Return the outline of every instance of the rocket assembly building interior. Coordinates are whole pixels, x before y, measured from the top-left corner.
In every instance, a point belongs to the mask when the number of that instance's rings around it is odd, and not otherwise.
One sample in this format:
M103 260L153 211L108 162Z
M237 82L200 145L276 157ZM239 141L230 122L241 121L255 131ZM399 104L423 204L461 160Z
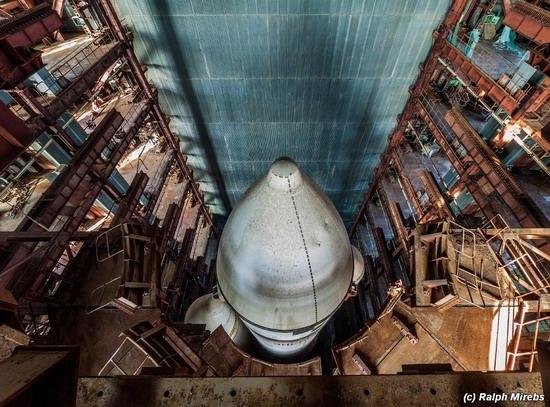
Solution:
M348 405L456 405L495 402L532 406L550 404L550 0L0 0L0 406Z

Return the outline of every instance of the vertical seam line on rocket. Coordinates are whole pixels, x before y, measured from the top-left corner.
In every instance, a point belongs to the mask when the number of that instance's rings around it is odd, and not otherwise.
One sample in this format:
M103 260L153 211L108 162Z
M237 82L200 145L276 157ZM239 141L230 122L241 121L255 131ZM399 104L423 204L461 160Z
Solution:
M308 250L302 228L299 215L297 210L297 206L294 197L292 193L290 178L287 178L288 185L290 194L295 212L300 232L304 247L307 259L310 274L312 285L314 298L315 312L315 321L317 324L318 320L317 302L315 284L312 269L311 263Z

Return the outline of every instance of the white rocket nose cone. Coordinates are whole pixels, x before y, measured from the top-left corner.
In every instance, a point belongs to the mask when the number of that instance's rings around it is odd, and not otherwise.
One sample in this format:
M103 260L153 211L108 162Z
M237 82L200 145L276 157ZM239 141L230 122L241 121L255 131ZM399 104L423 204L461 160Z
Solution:
M301 172L296 163L289 158L284 157L275 161L267 172L248 189L233 210L224 228L219 245L217 261L218 286L226 301L256 338L263 348L272 354L284 357L295 355L308 349L328 319L342 303L350 287L354 268L351 246L343 223L335 207L326 195L311 179Z
M269 186L274 189L282 191L288 191L296 188L302 184L302 175L296 162L287 157L282 157L273 162L267 176Z
M285 157L281 157L273 162L270 168L270 172L274 175L283 178L287 178L295 173L299 171L298 165L291 158Z
M224 228L219 245L217 263L217 274L219 287L226 301L244 320L263 328L280 331L294 331L317 325L334 313L343 300L352 282L353 262L351 247L343 222L331 201L321 189L301 171L293 160L285 157L275 161L267 172L247 190L232 212Z

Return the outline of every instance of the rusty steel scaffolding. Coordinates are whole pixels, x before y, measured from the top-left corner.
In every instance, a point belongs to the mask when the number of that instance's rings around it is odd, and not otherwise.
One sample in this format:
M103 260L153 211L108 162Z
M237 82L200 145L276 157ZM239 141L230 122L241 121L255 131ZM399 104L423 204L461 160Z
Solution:
M0 152L0 171L11 171L1 181L0 197L9 205L15 188L28 182L28 174L39 171L43 164L57 170L45 190L35 191L32 187L16 204L13 214L22 217L15 231L0 231L0 287L9 289L20 304L18 315L32 337L47 336L50 331L46 304L56 304L59 297L78 280L79 259L89 253L94 243L102 250L109 249L101 240L115 235L118 229L132 229L143 235L137 241L149 242L145 248L123 247L133 262L136 251L145 250L150 256L152 276L132 265L112 283L122 285L118 298L123 305L132 300L140 307L158 306L164 311L169 300L159 283L162 271L179 262L178 258L193 255L198 258L186 264L193 273L204 253L193 253L200 235L190 231L208 226L207 238L219 235L185 155L181 151L178 136L170 131L169 122L159 105L156 89L148 80L133 51L132 33L118 20L108 0L88 4L56 2L52 5L43 3L0 23L2 42L0 53L17 59L18 69L0 64L0 85L12 99L0 105L0 120L2 148ZM55 38L62 41L61 18L65 6L73 8L77 15L84 16L80 7L89 8L86 19L95 16L94 29L88 22L76 45L52 62L31 82L21 83L44 66L41 52L30 48L43 40L46 51ZM139 142L144 149L148 143L163 150L164 158L156 174L144 166L127 183L114 184L113 177L123 178L118 171ZM99 109L99 95L111 78L123 78L125 87L116 89L113 97ZM174 201L165 191L173 180L182 185ZM99 309L113 303L112 299L101 298ZM106 285L102 284L94 293L103 298ZM166 199L168 210L157 218ZM56 161L62 155L69 156L68 162ZM184 224L191 224L189 231L182 230ZM92 120L83 124L90 112ZM144 163L140 153L138 167ZM144 142L142 133L150 133ZM179 295L180 289L171 287ZM105 94L113 95L111 88Z
M349 236L365 241L359 228L371 229L379 252L365 255L369 262L381 265L387 279L395 270L395 260L417 253L405 262L414 285L411 293L418 303L426 305L421 298L427 291L454 292L463 304L483 308L497 304L510 309L509 322L513 328L506 335L506 369L533 370L537 364L537 340L548 340L546 296L550 288L550 221L542 203L535 201L527 188L515 175L522 172L540 174L542 184L549 171L549 151L547 131L550 98L550 83L546 80L534 82L513 62L497 63L497 52L490 48L472 46L469 28L464 24L475 12L490 13L495 3L481 5L475 1L458 1L434 35L434 45L410 93L409 101L394 130L349 232ZM504 0L504 23L517 32L533 55L540 55L540 46L550 42L550 13L532 2ZM443 280L417 281L419 267L428 267L425 262L441 250L442 236L450 236L451 230L458 236L453 242L453 281L443 284ZM493 136L481 135L474 126L467 108L468 103L475 104L475 108L497 124ZM395 236L391 238L376 231L373 212L379 199L390 213L376 209L376 214L386 217ZM404 165L404 151L410 151L420 157L423 167L414 171ZM504 162L502 156L508 144L517 153L513 162ZM450 261L448 253L430 263L438 270ZM376 283L379 271L367 269L368 280ZM388 258L387 247L391 239L398 248ZM398 204L408 206L412 215L406 219ZM445 232L435 226L439 222L446 222L450 230ZM459 292L455 284L462 284L468 290ZM456 298L446 301L449 307L458 303ZM450 83L459 90L450 94ZM395 201L400 194L404 197L399 204ZM483 256L487 262L475 261ZM370 297L377 295L371 290Z

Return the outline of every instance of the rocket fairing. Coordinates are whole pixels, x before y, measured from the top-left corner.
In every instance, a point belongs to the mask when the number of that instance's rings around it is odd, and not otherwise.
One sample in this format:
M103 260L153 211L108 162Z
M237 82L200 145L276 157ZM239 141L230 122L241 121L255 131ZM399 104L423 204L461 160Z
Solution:
M311 179L301 172L296 163L288 157L276 159L267 173L262 176L247 190L230 215L223 231L218 248L217 265L218 288L223 299L235 312L263 348L272 355L283 358L296 356L306 352L312 348L321 329L342 304L352 285L360 280L363 274L363 258L357 249L352 248L341 218L329 198Z

